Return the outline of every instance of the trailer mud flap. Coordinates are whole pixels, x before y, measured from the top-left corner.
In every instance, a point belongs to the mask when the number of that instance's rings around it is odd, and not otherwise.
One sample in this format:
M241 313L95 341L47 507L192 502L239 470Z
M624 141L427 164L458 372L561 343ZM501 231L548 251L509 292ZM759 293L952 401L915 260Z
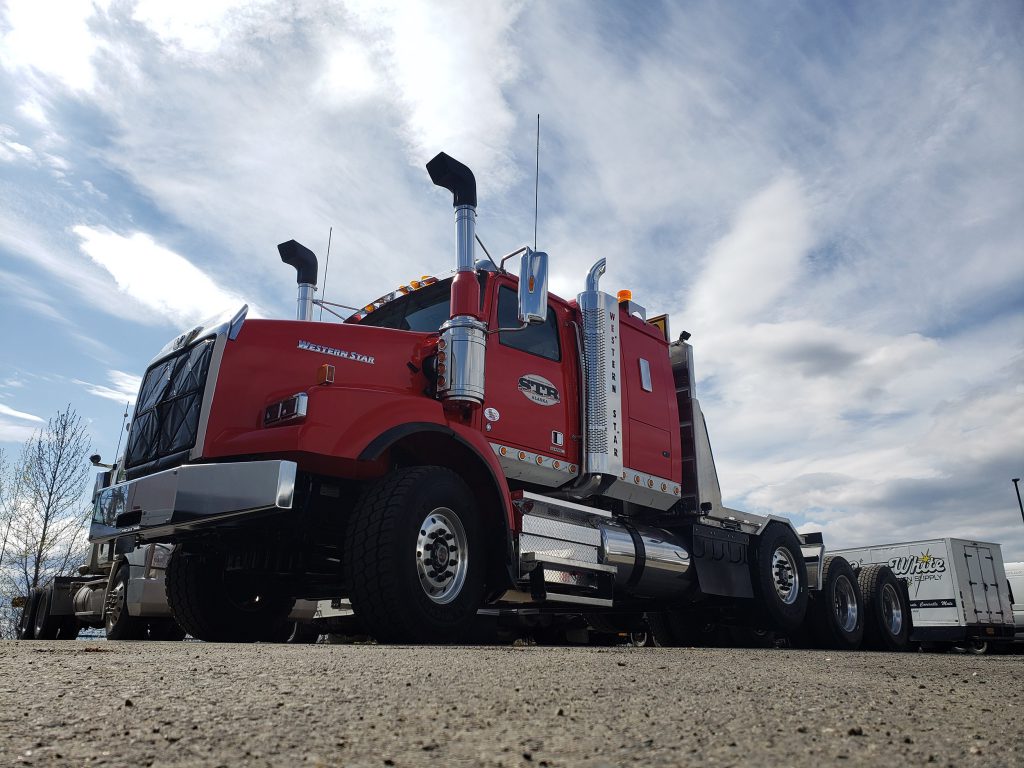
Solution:
M706 594L743 598L754 597L748 554L750 539L749 534L697 523L693 527L693 545L692 556L697 572L700 590Z

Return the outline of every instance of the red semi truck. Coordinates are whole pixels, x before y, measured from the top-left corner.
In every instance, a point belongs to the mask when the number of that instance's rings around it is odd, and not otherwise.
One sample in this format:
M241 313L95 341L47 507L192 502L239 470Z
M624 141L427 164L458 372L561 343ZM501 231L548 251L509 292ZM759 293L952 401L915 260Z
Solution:
M596 261L575 301L547 294L548 255L525 247L496 263L475 258L476 184L470 169L441 152L426 166L433 182L453 193L458 268L453 278L417 280L362 308L342 323L312 322L318 268L314 254L293 240L278 246L283 261L297 268L298 320L249 319L243 310L194 328L170 342L151 363L141 385L124 455L97 496L91 538L174 543L166 574L167 599L178 623L196 638L219 641L256 640L278 632L295 599L349 599L363 629L382 642L448 642L469 638L479 609L602 615L602 625L630 627L644 614L662 642L686 642L691 628L712 621L795 633L803 625L811 591L831 590L818 609L820 623L859 638L865 613L855 576L845 571L840 592L829 579L820 535L799 535L788 520L744 514L723 505L705 422L694 394L693 356L688 333L673 341L666 318L652 318L626 295L614 297L599 288L606 260ZM518 279L503 266L520 255Z

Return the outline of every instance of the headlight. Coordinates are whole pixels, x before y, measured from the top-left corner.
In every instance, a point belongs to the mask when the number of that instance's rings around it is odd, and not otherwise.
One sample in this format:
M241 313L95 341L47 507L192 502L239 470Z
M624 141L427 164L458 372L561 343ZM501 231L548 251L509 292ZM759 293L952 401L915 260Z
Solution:
M263 420L264 426L300 420L306 416L307 412L308 396L304 393L300 393L286 399L267 406L264 411Z

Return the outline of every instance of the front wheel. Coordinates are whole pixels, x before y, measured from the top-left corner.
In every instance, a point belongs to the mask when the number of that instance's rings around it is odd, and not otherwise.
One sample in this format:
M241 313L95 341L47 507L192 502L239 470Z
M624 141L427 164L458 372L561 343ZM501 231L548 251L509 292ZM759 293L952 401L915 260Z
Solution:
M223 553L211 548L187 549L178 544L173 551L165 573L165 588L169 606L178 626L194 638L210 642L252 642L272 639L279 634L294 604L293 600L262 589L242 574L231 580L226 572Z
M467 641L484 595L485 560L479 512L471 491L457 474L447 468L427 466L397 469L367 489L353 511L347 531L343 561L346 581L350 589L353 608L368 632L380 643L438 643Z

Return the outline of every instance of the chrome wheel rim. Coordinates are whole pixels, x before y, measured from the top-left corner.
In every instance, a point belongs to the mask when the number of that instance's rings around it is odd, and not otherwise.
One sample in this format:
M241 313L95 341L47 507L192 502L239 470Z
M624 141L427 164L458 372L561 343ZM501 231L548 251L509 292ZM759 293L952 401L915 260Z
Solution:
M123 610L124 600L124 593L125 587L122 581L118 580L116 587L107 593L106 604L106 626L110 627L117 623Z
M856 628L858 620L858 607L855 592L852 583L848 577L842 575L836 581L833 599L833 608L835 617L839 626L843 632L850 633Z
M786 547L777 547L773 553L771 562L772 576L773 582L777 595L783 604L790 605L796 602L799 592L799 582L795 559Z
M430 512L420 525L415 548L417 573L421 587L432 602L443 605L454 601L461 592L467 576L469 563L468 542L465 530L459 518L449 507L439 507Z
M903 614L899 598L894 587L890 584L886 584L883 588L882 595L882 602L883 620L891 635L896 636L900 634L903 622Z

